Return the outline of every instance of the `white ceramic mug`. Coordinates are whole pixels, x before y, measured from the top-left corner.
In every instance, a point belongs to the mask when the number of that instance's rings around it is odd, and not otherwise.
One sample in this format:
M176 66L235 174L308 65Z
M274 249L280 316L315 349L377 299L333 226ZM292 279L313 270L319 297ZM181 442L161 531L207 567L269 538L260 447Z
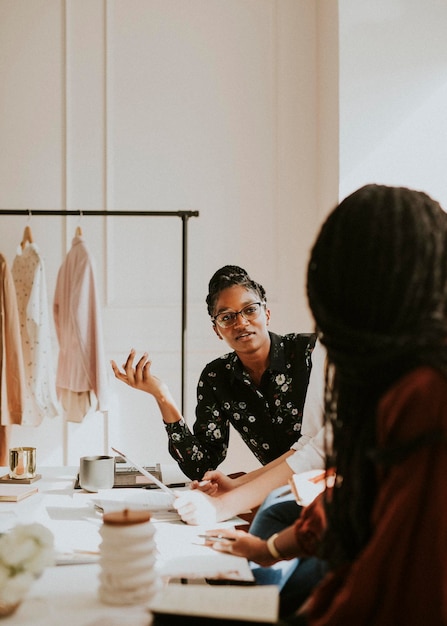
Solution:
M28 479L35 478L36 474L36 447L16 447L9 450L9 476L13 479Z
M81 487L88 492L96 492L102 489L113 489L115 472L115 458L111 456L98 455L96 456L89 456L81 457L80 461L79 476L79 482Z

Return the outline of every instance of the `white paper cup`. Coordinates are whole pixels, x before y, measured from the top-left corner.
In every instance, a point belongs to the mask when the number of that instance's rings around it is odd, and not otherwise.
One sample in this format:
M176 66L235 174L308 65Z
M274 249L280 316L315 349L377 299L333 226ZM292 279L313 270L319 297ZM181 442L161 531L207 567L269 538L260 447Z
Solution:
M36 474L36 447L17 447L9 449L9 476L13 479L28 479L35 478Z
M79 476L79 482L81 487L88 492L96 492L102 489L109 489L113 488L115 471L115 458L111 456L99 455L97 456L89 456L81 457L80 461Z

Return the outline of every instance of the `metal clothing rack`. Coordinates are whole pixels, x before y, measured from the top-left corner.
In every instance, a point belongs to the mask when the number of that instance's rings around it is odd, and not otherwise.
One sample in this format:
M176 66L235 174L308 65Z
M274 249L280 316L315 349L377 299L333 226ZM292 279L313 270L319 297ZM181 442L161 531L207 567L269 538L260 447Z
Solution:
M6 209L0 209L0 215L48 216L99 216L110 217L119 216L128 217L132 216L149 217L179 217L182 221L182 301L181 324L181 409L182 415L184 414L185 392L185 352L187 317L187 227L189 218L199 216L199 211L154 211L128 210L54 210Z

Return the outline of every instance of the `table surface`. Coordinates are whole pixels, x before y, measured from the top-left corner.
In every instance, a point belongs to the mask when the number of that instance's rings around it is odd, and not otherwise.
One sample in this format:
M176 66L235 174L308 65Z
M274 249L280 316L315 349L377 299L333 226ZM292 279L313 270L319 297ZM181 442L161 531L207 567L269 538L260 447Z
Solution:
M100 566L96 561L101 539L99 533L102 523L102 516L95 507L95 501L108 502L129 499L142 503L146 497L152 499L155 493L162 495L159 490L119 489L93 494L73 489L78 469L73 467L37 468L42 478L34 484L39 487L37 493L17 503L0 502L0 532L4 532L19 523L41 522L54 533L56 550L60 561L63 554L68 564L48 567L40 578L34 582L25 600L13 616L1 619L4 626L60 626L61 622L68 626L149 626L153 619L145 605L116 607L104 604L99 600L98 593ZM203 540L197 536L207 528L202 526L187 526L175 517L166 520L165 513L154 513L152 520L156 530L155 537L158 553L156 566L162 582L166 583L169 577L184 576L211 577L225 571L240 572L242 576L251 576L246 560L226 554L219 554L203 546ZM170 473L170 468L163 468L163 475ZM89 563L76 562L85 558ZM233 520L226 525L233 525L238 522ZM91 552L97 555L83 554ZM5 467L2 475L7 472Z

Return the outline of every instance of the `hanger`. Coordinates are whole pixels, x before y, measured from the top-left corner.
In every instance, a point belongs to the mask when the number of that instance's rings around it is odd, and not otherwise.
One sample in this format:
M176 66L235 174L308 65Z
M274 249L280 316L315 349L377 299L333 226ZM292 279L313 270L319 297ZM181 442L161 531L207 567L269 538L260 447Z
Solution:
M33 241L33 237L31 229L29 225L26 225L24 231L22 240L20 244L23 251L27 243L32 244L34 240ZM29 215L28 219L32 218L31 217L31 210L29 210Z
M80 226L80 222L82 218L83 214L81 209L80 211L79 218L79 225L76 227L75 236L80 237L83 235L82 227Z

